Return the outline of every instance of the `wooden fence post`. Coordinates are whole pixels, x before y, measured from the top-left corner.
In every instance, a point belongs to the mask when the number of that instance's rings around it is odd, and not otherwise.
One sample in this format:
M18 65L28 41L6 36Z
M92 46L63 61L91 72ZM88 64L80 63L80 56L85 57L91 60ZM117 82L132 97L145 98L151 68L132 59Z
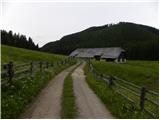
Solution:
M144 110L145 97L146 92L146 88L145 87L141 87L141 91L140 102L140 109L143 110Z
M42 62L38 63L40 64L40 72L42 72L43 68L42 69L43 63Z
M31 69L30 67L31 71L31 76L35 75L34 74L34 62L32 60L31 65Z
M9 78L9 83L12 84L12 80L14 76L14 64L11 60L11 62L9 62L8 67L8 71L7 71Z
M47 61L46 63L46 67L47 69L49 65Z
M110 88L113 84L113 77L114 76L110 75L109 80L109 86Z
M97 76L96 71L91 69L91 70L97 80Z
M52 61L51 63L51 67L55 66L54 65Z
M101 72L100 77L102 80L103 78L103 74Z
M89 67L90 65L90 59L88 59Z
M89 65L92 72L94 70L93 65L92 66L90 59L89 61Z

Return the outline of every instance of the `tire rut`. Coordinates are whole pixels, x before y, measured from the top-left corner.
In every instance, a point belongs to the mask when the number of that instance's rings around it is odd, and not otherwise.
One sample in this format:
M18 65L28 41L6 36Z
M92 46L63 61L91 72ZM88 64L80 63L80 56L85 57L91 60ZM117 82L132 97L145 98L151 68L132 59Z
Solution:
M28 105L25 110L20 117L20 118L40 119L59 119L60 117L61 103L61 99L63 87L63 83L65 78L69 73L70 72L78 65L76 64L66 69L53 78L44 89L42 89L39 95L35 98L33 102Z
M96 118L102 119L106 118L107 119L112 119L114 118L111 114L106 108L105 106L101 101L91 89L88 85L85 80L85 76L84 73L83 68L85 65L85 63L84 63L78 67L72 74L73 79L74 93L76 97L76 103L78 108L79 114L78 118L81 119L98 119Z

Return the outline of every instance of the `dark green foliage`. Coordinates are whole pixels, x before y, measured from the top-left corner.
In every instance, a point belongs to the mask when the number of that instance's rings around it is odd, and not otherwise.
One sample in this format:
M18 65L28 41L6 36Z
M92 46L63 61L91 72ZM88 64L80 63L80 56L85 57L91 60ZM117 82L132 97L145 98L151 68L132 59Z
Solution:
M32 39L32 38L29 37L28 40L25 35L21 35L18 33L19 34L14 33L14 35L12 31L10 31L8 32L4 30L1 30L1 43L6 45L18 47L23 48L35 50L39 50L38 43L36 46L34 43Z
M78 48L86 48L91 47L89 48L102 47L121 47L125 49L126 50L128 59L132 59L153 60L158 60L159 42L159 30L148 26L131 23L119 22L121 23L116 24L108 25L97 27L92 27L80 32L65 36L61 39L59 41L51 42L45 45L40 49L44 51L61 54L69 54L74 50Z

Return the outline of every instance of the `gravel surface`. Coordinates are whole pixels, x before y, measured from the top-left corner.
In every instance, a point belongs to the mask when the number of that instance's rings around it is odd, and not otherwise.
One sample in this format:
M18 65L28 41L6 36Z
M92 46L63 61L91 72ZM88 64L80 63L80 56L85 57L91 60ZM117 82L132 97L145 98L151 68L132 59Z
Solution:
M86 82L84 73L83 68L85 64L84 62L83 64L78 67L72 74L73 79L74 91L76 98L76 103L78 108L79 114L78 119L104 119L102 118L108 119L112 119L114 118L106 108L104 104L101 101L91 89Z
M53 78L48 84L40 93L35 99L32 103L27 106L24 112L20 117L21 118L30 119L28 118L35 119L56 119L60 118L61 103L61 99L63 87L63 83L65 78L71 70L72 70L77 66L75 65L72 66L66 69Z

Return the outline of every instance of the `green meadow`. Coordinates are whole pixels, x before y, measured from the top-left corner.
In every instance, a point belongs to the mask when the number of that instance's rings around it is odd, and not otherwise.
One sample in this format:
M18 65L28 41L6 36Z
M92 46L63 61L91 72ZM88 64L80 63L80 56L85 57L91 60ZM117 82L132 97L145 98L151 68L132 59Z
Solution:
M139 86L144 86L151 90L156 91L158 91L159 85L159 65L158 61L130 61L130 60L126 62L128 63L119 64L113 63L115 62L97 61L92 61L93 65L97 71L98 71L107 75L111 75L116 76L120 78L133 83Z
M89 68L88 63L84 68L86 76L86 80L89 85L109 110L116 118L125 119L137 119L142 118L140 119L153 118L158 118L158 107L146 101L145 104L145 108L155 114L154 115L154 116L146 112L139 109L140 98L125 90L120 88L115 85L109 87L109 85L104 81L100 78L95 77L90 71ZM97 72L102 73L105 75L111 75L116 76L120 78L135 84L139 86L146 86L148 89L153 90L157 92L158 90L158 61L128 61L127 63L123 64L119 64L111 62L101 61L97 61L91 60L92 63ZM147 93L146 97L156 101L156 100L160 99ZM119 92L124 95L128 98L132 100L134 102L132 102L119 94L117 93ZM137 93L141 91L136 89ZM124 84L120 83L118 84L122 85Z
M24 110L26 105L32 101L38 94L41 90L41 89L45 87L49 81L50 80L56 75L63 70L74 64L75 64L76 61L74 60L70 60L67 64L61 65L54 65L53 67L49 66L48 70L46 67L43 71L44 72L40 72L39 66L40 65L36 66L34 77L32 77L29 73L27 77L19 80L13 79L12 83L10 86L6 87L2 87L1 98L1 116L3 119L8 118L6 119L13 118L18 118ZM58 55L35 51L18 48L2 45L1 48L1 53L2 51L1 58L2 59L1 63L9 63L7 62L12 61L15 63L13 64L27 63L33 61L43 61L56 62L62 60L63 60L68 57L64 56ZM5 77L4 79L1 80L5 80Z

